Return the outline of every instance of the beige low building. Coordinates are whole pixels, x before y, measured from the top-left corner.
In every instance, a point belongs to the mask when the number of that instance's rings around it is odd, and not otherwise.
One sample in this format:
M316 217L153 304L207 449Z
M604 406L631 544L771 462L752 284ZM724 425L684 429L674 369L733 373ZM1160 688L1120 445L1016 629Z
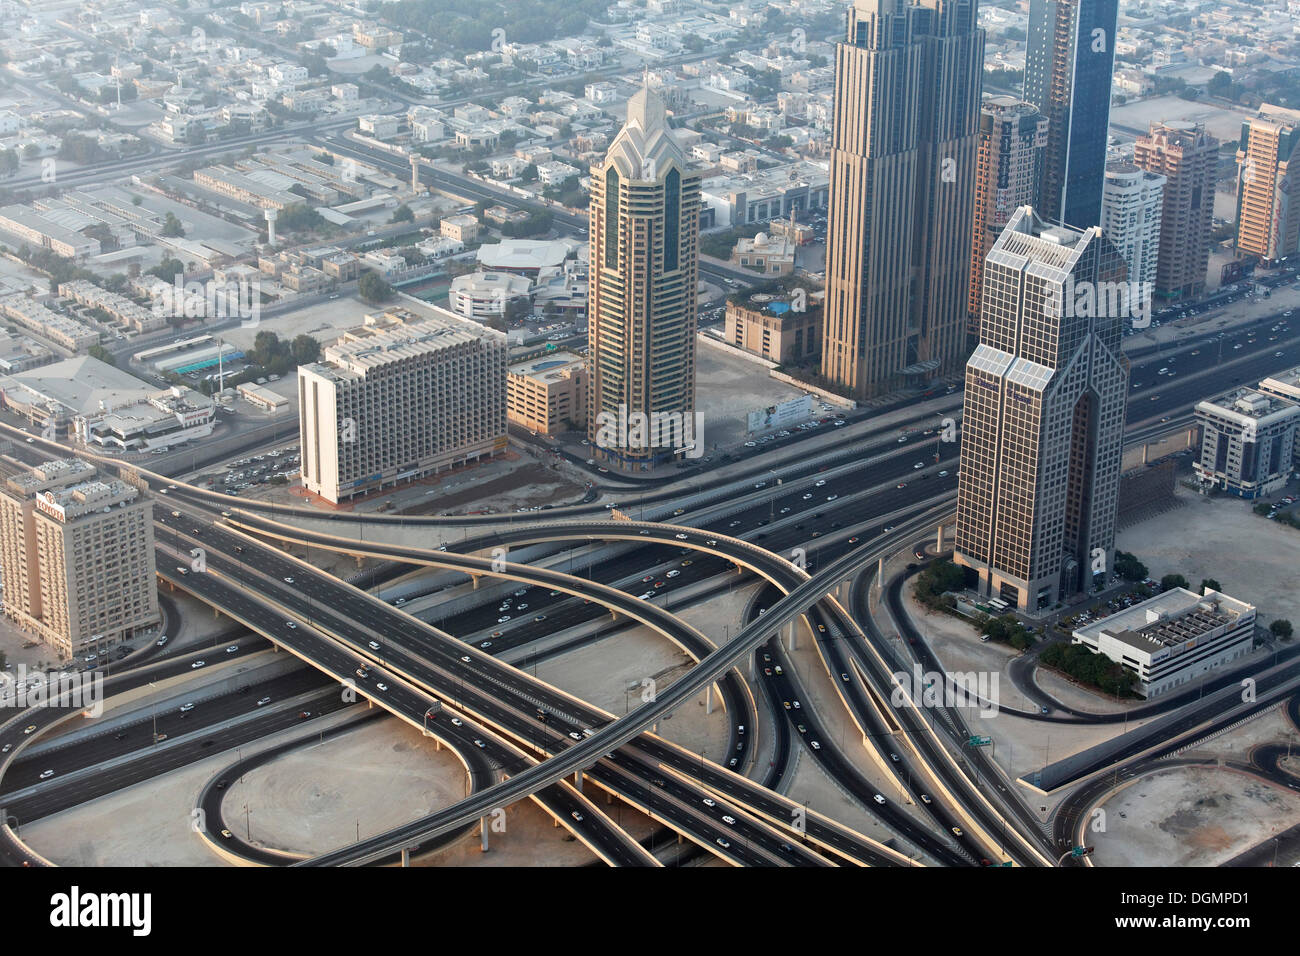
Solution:
M759 233L752 239L739 239L731 256L732 263L768 276L783 276L791 274L795 267L795 244L791 239Z
M728 343L771 361L783 364L801 364L818 356L821 348L822 302L824 293L805 294L801 297L789 296L777 298L761 294L752 297L744 303L727 302L724 334Z
M585 427L588 377L584 358L566 351L510 365L507 378L507 413L509 421L537 433L551 435Z
M50 461L23 475L8 479L0 493L0 560L3 564L5 614L55 649L63 659L108 649L159 623L151 503L135 488L117 479L97 478L95 469L80 460Z
M458 215L441 219L440 232L443 237L467 243L471 243L478 238L481 227L477 218L471 215Z

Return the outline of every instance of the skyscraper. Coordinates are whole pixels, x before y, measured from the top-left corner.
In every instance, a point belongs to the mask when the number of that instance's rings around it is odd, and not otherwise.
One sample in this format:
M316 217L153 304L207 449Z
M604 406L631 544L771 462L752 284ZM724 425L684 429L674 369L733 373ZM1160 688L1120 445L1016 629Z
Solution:
M1106 165L1101 222L1102 232L1114 246L1126 266L1129 283L1141 283L1142 290L1153 290L1159 254L1165 177L1142 169L1133 163L1117 162Z
M1050 121L1042 190L1037 212L1046 220L1082 229L1099 224L1108 134L1118 0L1031 0L1026 58L1024 98L1038 108Z
M848 12L847 40L837 47L827 251L827 290L821 375L860 399L959 370L966 353L968 278L984 34L976 25L977 0L857 0Z
M687 170L684 152L671 132L663 99L645 87L628 101L628 120L611 145L602 164L592 168L590 230L588 431L598 457L619 467L645 470L699 438L694 434L700 175Z
M1048 120L1032 105L1008 96L986 96L982 103L979 130L971 250L968 306L971 333L977 335L985 258L1015 210L1022 206L1035 204L1041 187L1043 157L1047 139Z
M1210 247L1214 193L1217 174L1219 141L1200 124L1168 122L1151 124L1149 133L1136 139L1133 162L1140 168L1166 177L1161 219L1160 244L1155 283L1157 295L1168 300L1195 297L1204 292Z
M978 572L981 589L1025 610L1035 611L1089 586L1095 571L1112 567L1128 371L1121 349L1120 318L1107 309L1079 309L1081 289L1099 290L1116 272L1115 253L1096 226L1084 231L1047 224L1026 207L1016 211L986 259L979 344L967 365L958 496L955 561Z
M1257 117L1244 123L1236 156L1238 165L1237 250L1268 263L1276 262L1300 250L1300 166L1293 177L1289 166L1300 144L1300 111L1263 104Z
M151 502L134 487L118 479L96 477L96 468L76 458L44 462L29 472L7 479L0 490L0 559L3 565L3 604L6 615L53 647L64 660L89 652L100 653L159 623Z

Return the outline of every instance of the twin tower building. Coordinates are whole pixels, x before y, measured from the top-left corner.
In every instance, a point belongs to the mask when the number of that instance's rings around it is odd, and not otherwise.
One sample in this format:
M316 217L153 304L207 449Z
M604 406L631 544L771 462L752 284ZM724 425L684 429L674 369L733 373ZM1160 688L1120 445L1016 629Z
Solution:
M1025 96L1037 113L1032 170L992 169L980 147L984 34L977 24L978 0L856 0L847 14L847 36L837 49L830 175L822 377L834 389L863 400L964 373L967 383L957 529L957 561L977 570L983 588L1031 611L1089 585L1093 573L1111 561L1128 374L1120 349L1122 316L1093 297L1080 309L1078 290L1126 278L1120 260L1099 230L1118 0L1031 0ZM589 435L601 459L622 468L646 468L700 441L695 394L700 176L689 171L660 97L644 89L629 102L628 121L593 174L590 213ZM1031 185L1029 193L978 228L989 229L982 275L972 280L972 234L979 204L1014 174Z

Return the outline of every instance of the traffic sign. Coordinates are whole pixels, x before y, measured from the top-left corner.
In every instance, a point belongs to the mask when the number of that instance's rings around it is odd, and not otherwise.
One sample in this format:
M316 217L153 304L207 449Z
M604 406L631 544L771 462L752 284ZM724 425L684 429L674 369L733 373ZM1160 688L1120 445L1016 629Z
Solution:
M991 737L986 736L973 735L969 737L968 745L972 747L981 747L991 745Z

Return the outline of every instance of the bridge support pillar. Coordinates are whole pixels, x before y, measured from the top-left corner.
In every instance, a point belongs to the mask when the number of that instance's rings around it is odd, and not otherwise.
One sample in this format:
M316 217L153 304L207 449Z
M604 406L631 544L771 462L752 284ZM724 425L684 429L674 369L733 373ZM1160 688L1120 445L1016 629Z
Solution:
M705 699L706 711L706 715L711 715L713 711L713 697L714 685L711 684L706 687L706 695Z
M410 849L404 847L401 851L401 866L404 868L409 868L410 864Z
M581 769L574 771L574 787L581 793L583 790L583 773Z
M1148 464L1149 458L1149 444L1144 443L1142 447L1142 452L1141 463L1144 467Z
M684 844L684 837L681 833L677 833L677 841L678 845Z
M471 574L472 585L472 589L476 591L479 587L480 575L475 574Z
M1188 429L1187 433L1186 448L1192 448L1195 444L1195 438L1197 431L1196 427L1192 427Z
M606 805L612 805L614 801L614 797L612 792L606 791Z
M935 546L937 554L943 552L943 537L944 525L940 524L937 528L936 533L936 541Z
M791 621L787 626L787 638L788 650L792 653L797 650L797 621Z
M480 848L482 853L489 853L489 829L487 817L480 817L480 827L481 843Z
M878 586L882 586L884 571L884 556L879 557L876 572L876 579Z

